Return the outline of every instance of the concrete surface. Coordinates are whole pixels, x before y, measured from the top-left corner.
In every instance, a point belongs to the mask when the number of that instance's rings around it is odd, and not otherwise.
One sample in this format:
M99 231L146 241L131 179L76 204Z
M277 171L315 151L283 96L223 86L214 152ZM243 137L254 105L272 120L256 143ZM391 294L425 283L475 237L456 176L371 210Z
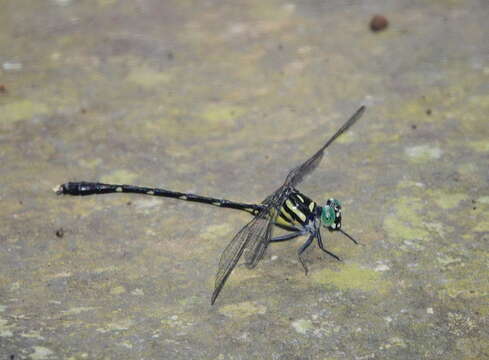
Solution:
M489 359L489 185L489 3L485 0L379 1L367 0L262 1L54 0L48 1L2 0L0 20L0 359ZM333 196L344 202L344 228L365 244L357 247L339 234L325 234L329 249L345 259L340 264L313 247L305 254L311 275L305 277L295 253L304 239L273 245L255 270L237 267L213 308L209 303L219 255L233 235L250 219L248 214L175 200L117 194L82 198L57 197L50 189L69 180L108 181L162 187L249 202L259 202L282 182L289 169L304 160L363 103L369 110L349 134L333 145L319 168L298 188L320 203ZM386 30L373 34L368 25L372 15L384 14L391 23Z

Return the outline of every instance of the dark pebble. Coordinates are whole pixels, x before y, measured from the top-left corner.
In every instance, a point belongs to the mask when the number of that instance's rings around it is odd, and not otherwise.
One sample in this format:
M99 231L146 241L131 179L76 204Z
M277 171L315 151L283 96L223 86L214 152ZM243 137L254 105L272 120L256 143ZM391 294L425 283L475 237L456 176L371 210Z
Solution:
M378 32L383 30L387 28L389 24L387 18L381 15L374 15L371 20L370 23L370 29L374 32Z

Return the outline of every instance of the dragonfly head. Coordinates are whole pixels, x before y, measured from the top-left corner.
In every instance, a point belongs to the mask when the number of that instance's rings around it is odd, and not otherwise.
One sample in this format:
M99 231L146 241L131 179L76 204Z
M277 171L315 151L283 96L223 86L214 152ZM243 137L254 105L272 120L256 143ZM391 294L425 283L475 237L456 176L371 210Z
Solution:
M337 200L333 198L328 199L326 205L322 207L321 218L322 225L327 228L331 231L339 230L341 227L341 203Z

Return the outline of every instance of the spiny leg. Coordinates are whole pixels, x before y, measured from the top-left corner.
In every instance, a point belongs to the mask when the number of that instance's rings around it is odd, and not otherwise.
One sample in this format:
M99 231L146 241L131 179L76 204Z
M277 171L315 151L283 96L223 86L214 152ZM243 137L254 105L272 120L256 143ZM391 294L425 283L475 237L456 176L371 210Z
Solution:
M301 256L301 255L311 244L315 236L315 234L311 234L307 240L298 250L298 258L304 269L307 276L308 272L308 269L303 260Z
M338 256L331 252L325 249L324 244L323 244L320 231L317 231L317 235L316 235L318 242L319 248L323 251L329 255L333 257L339 261L343 261Z
M290 240L302 235L304 235L304 232L300 231L295 232L291 233L290 233L275 237L275 238L270 239L270 242L277 242Z
M361 244L360 243L347 233L341 229L338 229L338 231L339 231L343 234L353 242L357 245Z

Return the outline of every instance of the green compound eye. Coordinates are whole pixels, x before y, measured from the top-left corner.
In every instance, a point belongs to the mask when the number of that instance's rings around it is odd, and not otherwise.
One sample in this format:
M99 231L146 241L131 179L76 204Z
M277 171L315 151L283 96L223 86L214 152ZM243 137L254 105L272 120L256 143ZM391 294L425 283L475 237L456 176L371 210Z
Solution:
M330 202L329 206L333 208L337 207L341 208L341 202L339 200L335 199L330 199L331 204Z
M335 212L333 208L329 206L324 206L322 209L321 218L322 224L327 227L331 226L334 222L336 218Z

